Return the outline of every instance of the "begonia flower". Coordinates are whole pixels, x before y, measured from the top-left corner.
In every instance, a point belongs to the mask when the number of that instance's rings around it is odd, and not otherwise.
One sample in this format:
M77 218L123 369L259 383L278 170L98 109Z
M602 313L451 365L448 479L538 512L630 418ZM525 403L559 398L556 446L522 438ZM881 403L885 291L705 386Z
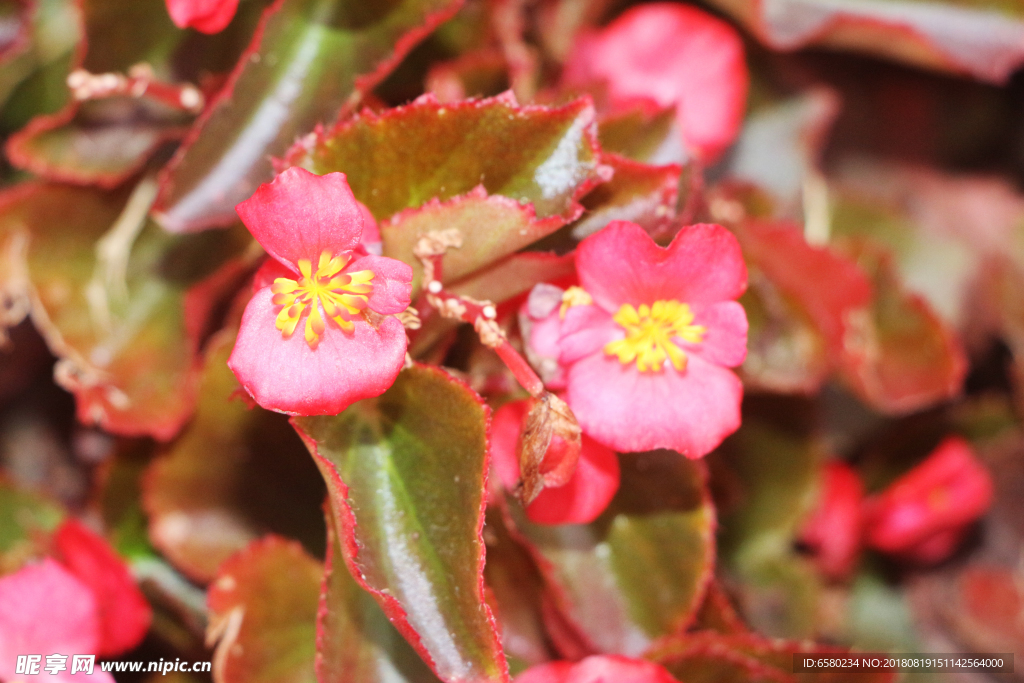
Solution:
M575 472L564 486L545 488L526 508L526 514L531 521L541 524L585 524L594 520L605 510L618 488L621 477L616 453L583 434L580 453ZM532 404L529 400L520 400L505 404L495 412L491 425L490 444L494 467L503 486L511 492L521 478L516 445L522 425Z
M622 106L640 99L652 100L663 107L673 107L687 148L706 161L713 161L735 138L742 123L749 80L741 37L730 25L695 7L672 3L653 3L636 6L625 12L601 31L582 35L576 43L566 65L562 79L571 87L583 87L603 80L611 106Z
M174 24L180 28L193 28L203 33L211 34L220 32L230 23L236 12L240 0L166 0L168 12Z
M669 448L695 459L708 453L739 426L742 383L730 369L744 362L748 323L742 306L734 300L746 289L747 275L738 242L725 228L707 223L683 228L667 248L659 247L639 225L617 220L581 242L575 255L579 285L563 291L562 305L550 312L547 323L535 326L529 343L550 353L555 346L564 374L566 400L586 434L619 453Z
M664 667L652 662L619 656L594 655L577 662L556 662L543 664L530 668L515 678L515 683L679 683Z
M817 565L825 576L839 580L848 577L855 567L862 545L862 523L861 514L864 495L864 486L859 476L853 468L841 461L831 461L823 469L818 502L802 529L801 540L812 552Z
M91 675L83 672L71 673L73 666L72 655L97 655L101 638L98 599L85 583L52 559L48 558L39 563L27 565L14 573L0 578L0 681L32 680L53 683L76 682L113 683L115 678L95 665ZM18 656L42 655L37 672L26 675L17 673ZM46 672L46 655L68 655L64 670Z
M140 643L148 630L152 617L151 608L134 581L126 565L105 540L73 518L62 524L55 533L53 541L58 560L92 591L97 600L98 632L97 655L112 656L128 651Z
M968 442L959 437L948 437L928 457L878 495L868 499L864 505L865 536L867 544L879 550L925 564L939 562L953 553L970 525L986 513L993 500L994 488L990 473L978 460Z
M405 310L410 302L412 268L401 261L367 253L360 247L364 217L342 172L318 176L296 166L281 173L273 182L262 185L251 198L235 207L246 226L275 262L282 275L256 292L245 310L236 343L228 363L245 390L264 408L290 414L310 415L337 414L356 401L380 395L393 384L404 363L407 341L404 326L394 315Z

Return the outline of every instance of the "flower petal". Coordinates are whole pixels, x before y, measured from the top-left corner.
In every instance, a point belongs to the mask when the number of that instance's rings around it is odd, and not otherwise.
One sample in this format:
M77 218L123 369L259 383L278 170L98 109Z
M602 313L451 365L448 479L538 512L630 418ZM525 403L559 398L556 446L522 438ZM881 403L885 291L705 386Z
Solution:
M575 472L568 482L561 487L544 489L526 510L529 520L541 524L586 524L592 522L605 510L619 488L620 474L618 459L616 453L583 434L579 459ZM495 412L491 423L490 444L493 465L505 489L512 491L518 483L520 472L516 447L522 423L531 406L528 399L505 404Z
M236 12L239 0L167 0L167 6L168 12L174 24L180 28L193 28L203 33L211 34L220 32L230 23Z
M588 657L574 664L566 662L556 662L544 664L533 667L516 677L515 683L679 683L664 667L652 662L619 656L596 655Z
M738 241L727 229L713 224L700 224L683 228L667 248L659 247L639 225L623 221L614 221L602 230L584 239L578 247L576 263L581 285L593 298L595 303L613 314L626 302L635 306L660 300L675 300L697 307L738 298L746 290L747 272Z
M329 323L315 350L310 348L298 331L286 340L274 325L278 307L271 303L272 292L266 288L256 294L246 307L237 340L228 364L248 393L264 408L290 414L310 415L337 414L356 401L382 394L393 384L404 363L407 339L403 325L394 317L385 317L377 329L364 321L356 321L351 335Z
M744 362L747 351L747 341L748 323L745 311L740 303L733 301L717 303L697 311L695 315L694 324L704 326L707 330L700 344L682 343L683 348L691 355L698 355L707 362L726 367L736 367Z
M253 295L254 294L265 287L270 287L277 278L285 278L295 280L298 274L293 272L280 262L272 258L266 258L253 277L252 288Z
M363 227L363 215L342 172L318 176L298 167L292 167L279 174L272 182L261 185L250 198L236 206L236 211L255 238L271 256L298 272L297 261L303 258L316 262L322 252L327 249L334 255L354 249L359 244Z
M374 273L373 288L369 298L369 309L381 314L396 314L405 310L411 303L411 286L413 271L409 265L399 260L375 255L367 255L356 260L346 268L346 272L357 272L363 270L370 270Z
M591 305L580 305L568 309L561 326L561 335L559 341L559 362L568 366L580 359L601 351L607 343L625 336L624 330L614 321L609 313L599 307Z
M0 679L5 681L28 680L15 672L18 655L39 654L44 656L41 665L45 666L45 656L49 654L95 654L99 635L99 620L97 614L97 599L85 584L56 562L48 558L37 564L27 565L18 571L0 579ZM68 670L52 677L44 673L42 679L54 681L96 681L100 683L114 683L110 674L100 671L97 664L92 677L82 673L70 675L71 661L69 657Z
M576 363L569 369L567 400L585 433L618 452L631 452L667 448L675 450L691 458L701 457L717 447L723 439L739 427L742 384L733 372L690 355L685 372L680 373L670 366L658 373L640 373L634 364L622 364L616 358L597 353Z

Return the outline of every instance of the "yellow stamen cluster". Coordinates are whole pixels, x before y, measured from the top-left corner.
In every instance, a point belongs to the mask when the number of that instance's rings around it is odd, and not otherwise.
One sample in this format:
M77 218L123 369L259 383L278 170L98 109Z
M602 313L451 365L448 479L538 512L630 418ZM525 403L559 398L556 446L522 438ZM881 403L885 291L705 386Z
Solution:
M302 316L309 311L305 327L305 340L310 347L315 349L325 331L325 323L320 309L343 330L350 332L354 329L353 321L368 305L369 295L372 291L373 272L369 270L347 273L341 273L351 258L344 255L333 257L330 251L325 250L320 255L316 273L312 269L312 261L303 258L297 262L301 275L298 281L285 278L277 278L272 286L273 304L283 306L276 319L276 326L286 339L293 334Z
M706 332L706 327L692 324L694 317L689 305L673 300L660 300L651 305L643 304L636 308L629 304L623 304L612 319L626 331L626 338L607 343L603 350L608 355L617 356L621 363L628 364L635 361L640 372L661 372L664 368L666 360L670 361L677 371L682 371L686 368L687 355L677 344L676 339L691 343L701 343Z
M561 319L564 319L567 312L572 306L589 305L593 303L593 297L581 287L577 286L571 286L564 291L559 314Z

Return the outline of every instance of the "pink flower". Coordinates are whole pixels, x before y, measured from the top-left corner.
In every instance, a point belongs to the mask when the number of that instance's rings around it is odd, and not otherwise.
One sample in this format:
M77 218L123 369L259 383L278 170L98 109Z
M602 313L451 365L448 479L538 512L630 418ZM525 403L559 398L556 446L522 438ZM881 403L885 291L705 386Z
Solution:
M392 385L403 365L408 341L402 323L392 315L404 311L410 303L412 268L400 261L367 253L360 246L364 218L342 172L318 176L296 167L283 172L271 183L262 185L251 198L235 207L244 223L276 263L267 265L283 275L257 291L245 309L236 344L228 363L246 391L264 408L295 415L337 414L356 401L382 394Z
M584 86L603 80L613 107L640 99L652 100L665 107L675 107L680 128L687 147L705 160L714 160L735 138L742 123L749 80L741 38L730 25L696 8L675 3L651 3L629 9L600 32L582 36L574 47L562 76L569 86Z
M114 683L113 677L95 665L92 675L80 672L72 675L72 655L97 654L100 645L101 631L97 596L73 574L51 559L44 559L41 563L28 565L13 574L0 578L0 681L35 680L54 683L91 681L99 683ZM24 676L16 673L18 655L43 655L36 675ZM43 669L47 663L45 656L54 654L67 655L66 670L51 674Z
M545 488L525 510L530 521L542 524L586 524L597 518L606 508L619 487L620 473L616 454L584 434L575 472L565 485L554 488ZM490 446L494 466L500 480L507 490L513 490L521 477L516 446L522 424L530 408L530 400L508 402L496 411L492 420L490 435ZM557 448L557 444L553 443L549 451Z
M884 552L895 554L917 562L931 564L947 558L963 538L969 525L985 514L993 500L994 488L990 473L976 458L970 445L961 437L948 437L927 458L892 484L880 494L867 500L864 507L866 538L868 545Z
M529 343L547 356L557 350L557 362L563 367L567 401L586 435L621 453L669 447L691 458L703 457L739 426L742 383L730 369L742 363L746 354L747 320L742 306L734 300L746 289L746 269L737 241L725 228L707 224L685 227L667 248L660 248L638 225L618 220L580 243L575 259L580 285L564 291L561 306L551 311L546 322L535 326Z
M664 667L652 662L617 656L596 655L588 657L579 662L553 662L532 667L515 678L515 683L679 683Z
M861 510L864 494L864 488L860 478L854 469L842 461L832 461L824 467L817 506L802 529L801 540L812 549L821 572L829 578L842 579L850 575L856 564L862 545L862 527Z
M207 34L217 33L224 29L231 21L235 14L239 0L167 0L167 9L174 24L180 28L190 27Z

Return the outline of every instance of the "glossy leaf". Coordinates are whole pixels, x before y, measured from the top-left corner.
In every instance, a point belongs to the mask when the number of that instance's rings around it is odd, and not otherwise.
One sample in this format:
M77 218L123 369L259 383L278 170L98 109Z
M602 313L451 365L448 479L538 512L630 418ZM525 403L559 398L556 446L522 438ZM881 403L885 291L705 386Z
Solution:
M925 67L969 75L995 83L1003 83L1024 60L1024 21L1019 5L1001 0L980 0L969 2L950 0L878 0L870 3L820 0L714 0L713 4L732 14L772 48L786 50L815 45L858 50Z
M481 536L485 501L487 409L473 391L441 370L418 365L401 373L394 386L379 398L361 401L338 416L293 418L293 424L305 440L328 485L333 514L343 537L346 562L360 584L372 593L389 618L446 683L507 679L506 666L483 590L484 545Z
M354 580L344 562L342 546L332 515L328 509L328 548L325 567L325 574L317 619L317 660L316 667L318 683L441 683L438 679L388 619L370 594Z
M234 221L234 206L273 176L271 157L283 154L296 138L338 114L339 109L350 106L382 80L417 42L453 13L461 3L457 0L410 0L372 5L353 0L278 0L267 10L251 45L236 68L223 94L206 110L164 176L157 208L162 225L175 232L193 231Z
M195 340L189 337L184 300L188 286L207 274L212 266L246 245L236 232L220 232L190 241L172 238L145 219L149 189L140 186L129 203L125 192L108 193L59 185L23 184L0 196L0 237L16 256L0 267L0 282L11 298L14 317L28 311L53 352L61 358L56 370L57 381L76 395L79 421L100 424L107 430L126 435L152 435L162 440L171 438L191 412L199 370ZM106 247L98 256L97 241L103 238Z
M599 230L613 220L625 220L638 224L655 237L667 230L675 217L682 169L677 165L653 166L639 163L610 154L604 154L601 161L615 172L611 180L598 186L587 195L582 202L587 211L584 217L574 225L572 233L574 238L581 239Z
M305 554L298 544L275 536L270 536L254 542L224 563L208 593L210 620L207 632L208 641L218 643L213 659L214 678L223 683L315 683L314 670L317 602L323 570L321 563Z
M196 415L180 436L152 464L146 475L143 500L149 517L149 537L164 555L189 576L201 581L211 581L221 563L263 533L273 531L319 544L319 539L309 537L320 530L318 505L323 496L323 486L284 416L250 406L242 399L241 388L226 363L236 336L230 328L214 336L208 347Z
M715 513L706 488L706 472L702 462L689 460L671 450L620 456L621 486L607 511L591 525L540 526L529 523L521 512L514 512L515 525L531 549L547 581L559 611L567 618L591 651L637 656L656 638L685 628L694 619L711 576L715 553L714 544Z
M288 153L287 163L300 165L316 173L345 172L356 198L368 206L382 224L386 255L397 257L400 252L390 245L388 221L402 210L420 207L435 198L443 202L483 186L489 195L499 195L533 206L537 218L575 218L580 211L576 200L599 179L593 108L585 98L561 107L519 106L509 93L495 98L450 104L440 103L429 95L380 115L367 112L299 144Z

